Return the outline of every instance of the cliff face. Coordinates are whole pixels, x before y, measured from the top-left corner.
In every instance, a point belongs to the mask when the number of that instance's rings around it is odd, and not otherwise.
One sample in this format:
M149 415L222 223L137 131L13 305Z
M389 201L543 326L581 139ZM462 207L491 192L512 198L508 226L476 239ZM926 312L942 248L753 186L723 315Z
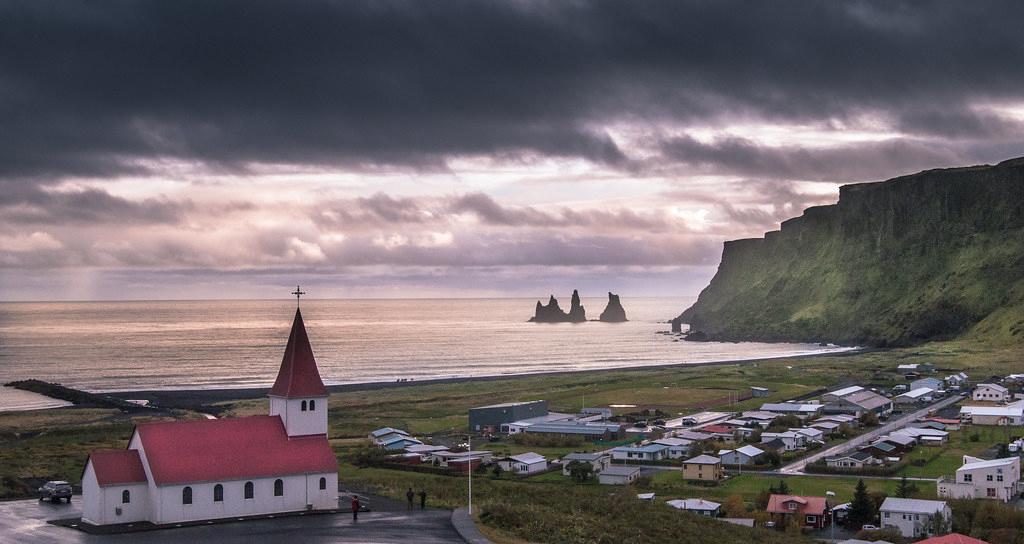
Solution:
M782 222L781 230L766 233L764 238L726 242L718 272L693 305L678 317L712 340L818 341L877 346L907 345L965 334L994 341L1024 342L1024 157L989 166L933 170L880 182L843 186L837 205L808 208L801 217Z

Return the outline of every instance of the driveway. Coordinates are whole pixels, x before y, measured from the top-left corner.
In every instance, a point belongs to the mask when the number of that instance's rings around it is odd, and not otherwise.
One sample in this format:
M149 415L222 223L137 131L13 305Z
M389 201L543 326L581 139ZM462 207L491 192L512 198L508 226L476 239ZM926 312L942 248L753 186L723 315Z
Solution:
M407 511L393 507L384 499L371 498L371 504L379 510L361 513L358 522L353 523L350 514L328 514L277 518L114 535L91 535L72 529L48 524L47 520L80 516L80 496L71 504L54 504L30 500L0 502L0 542L7 544L35 544L47 542L76 543L129 543L143 541L154 544L193 544L207 542L230 544L296 542L311 543L419 543L438 544L464 541L451 525L451 511L436 509Z
M827 456L831 456L851 450L864 445L879 437L904 427L918 418L926 416L931 410L938 410L964 399L962 395L954 395L909 414L905 414L889 421L884 425L856 437L850 440L810 455L781 468L777 472L784 474L801 474L807 464L812 463Z

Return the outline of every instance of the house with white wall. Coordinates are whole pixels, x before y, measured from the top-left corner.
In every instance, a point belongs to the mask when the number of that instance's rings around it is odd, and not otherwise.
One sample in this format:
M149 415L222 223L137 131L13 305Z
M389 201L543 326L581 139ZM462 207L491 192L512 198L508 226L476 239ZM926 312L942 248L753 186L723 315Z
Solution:
M937 514L941 514L946 525L950 524L952 514L951 510L945 501L940 501L887 497L879 509L880 515L880 521L883 528L894 527L906 538L915 538L931 536L933 533L933 519Z
M1002 385L989 383L984 383L976 386L972 394L972 400L977 401L1004 402L1011 400L1011 396L1009 390Z
M203 520L335 508L337 504L338 462L328 441L327 391L319 374L300 313L297 309L279 373L269 393L269 415L236 418L149 422L137 424L126 450L103 450L90 453L83 472L83 523L103 525L145 521L160 525Z
M781 440L785 446L785 451L793 451L805 448L807 444L808 438L806 435L789 430L784 432L765 432L761 434L761 443L767 443L775 439Z
M570 464L574 462L589 463L594 473L599 473L608 468L611 463L611 456L603 452L583 453L578 452L568 454L562 458L563 475L570 476Z
M603 470L598 476L598 480L600 484L611 485L627 485L632 483L638 478L641 471L640 467L632 466L612 465Z
M523 454L513 455L505 458L498 461L499 466L504 470L517 474L527 475L539 473L547 470L548 464L546 458L534 452L528 452Z
M687 457L694 441L682 438L670 437L668 438L663 438L652 441L653 444L663 445L669 447L665 454L665 458L674 459Z
M962 422L980 425L1016 426L1024 424L1024 401L1017 401L1004 406L961 406L960 418Z
M1021 480L1020 458L1016 456L992 460L986 460L964 455L963 464L957 471L954 478L941 478L937 485L938 496L942 498L991 499L1006 502L1017 497L1024 489Z
M667 445L654 443L635 446L623 446L612 448L612 456L614 460L635 461L657 461L666 458L670 447Z

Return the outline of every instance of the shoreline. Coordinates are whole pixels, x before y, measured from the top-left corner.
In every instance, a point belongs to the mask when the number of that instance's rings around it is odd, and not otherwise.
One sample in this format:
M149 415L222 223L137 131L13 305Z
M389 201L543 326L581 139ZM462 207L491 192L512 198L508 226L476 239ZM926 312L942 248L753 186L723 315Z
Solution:
M604 373L630 371L649 371L683 367L706 367L736 365L744 365L788 359L803 359L819 357L842 357L862 354L881 350L881 348L851 348L846 350L786 356L688 363L669 363L636 367L615 367L598 369L570 370L516 374L453 377L403 381L380 381L330 385L326 386L329 393L367 391L416 386L490 381L549 376L565 376L586 373ZM122 399L144 399L159 407L209 411L212 405L223 402L264 398L269 388L269 384L265 387L190 389L147 389L107 392L102 394Z

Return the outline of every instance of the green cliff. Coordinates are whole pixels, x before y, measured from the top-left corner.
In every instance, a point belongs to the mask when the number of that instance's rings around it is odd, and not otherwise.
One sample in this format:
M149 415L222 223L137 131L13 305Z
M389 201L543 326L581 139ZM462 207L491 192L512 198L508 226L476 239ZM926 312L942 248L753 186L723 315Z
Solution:
M783 222L779 231L767 232L764 238L726 241L719 270L694 304L679 317L703 338L716 340L809 341L871 346L900 346L967 335L988 341L1024 343L1024 157L994 165L932 170L879 182L842 186L838 204L808 208L802 216Z

